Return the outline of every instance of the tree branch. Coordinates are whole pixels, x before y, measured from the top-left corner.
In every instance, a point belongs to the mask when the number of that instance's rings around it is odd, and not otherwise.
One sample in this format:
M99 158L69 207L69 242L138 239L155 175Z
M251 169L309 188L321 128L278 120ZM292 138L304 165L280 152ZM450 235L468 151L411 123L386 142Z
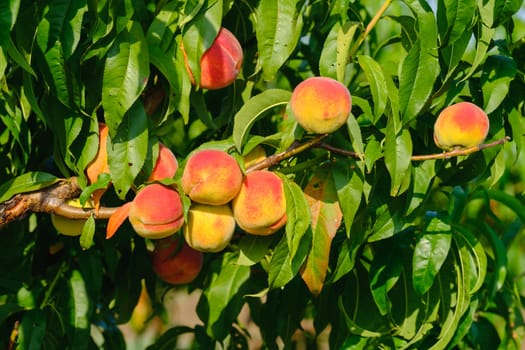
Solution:
M66 200L78 197L81 193L81 189L78 184L76 176L69 179L64 179L51 186L38 191L17 194L10 199L0 204L0 228L12 222L20 220L24 218L32 212L47 213L53 213L70 218L81 219L85 219L92 215L96 218L104 219L109 217L117 208L111 208L101 207L97 212L93 209L79 208L66 204Z

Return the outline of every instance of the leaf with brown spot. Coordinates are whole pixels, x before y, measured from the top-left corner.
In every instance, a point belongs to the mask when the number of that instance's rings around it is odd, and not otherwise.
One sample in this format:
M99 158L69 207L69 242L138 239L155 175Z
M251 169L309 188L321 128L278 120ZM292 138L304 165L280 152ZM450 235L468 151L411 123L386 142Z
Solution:
M326 277L329 261L331 242L342 222L342 212L337 197L336 187L333 178L330 174L331 166L322 166L316 173L307 185L304 190L305 195L311 212L312 222L312 245L311 250L301 271L301 276L311 292L316 295L320 293Z

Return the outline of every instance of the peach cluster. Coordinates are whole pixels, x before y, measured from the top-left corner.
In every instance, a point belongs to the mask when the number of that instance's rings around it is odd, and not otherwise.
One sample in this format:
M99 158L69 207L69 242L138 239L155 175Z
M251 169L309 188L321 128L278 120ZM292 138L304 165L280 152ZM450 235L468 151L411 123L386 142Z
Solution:
M217 252L223 250L228 245L232 238L237 225L247 233L258 235L268 235L274 233L286 223L286 203L284 193L283 182L276 174L266 170L254 171L243 176L237 161L225 151L207 149L196 152L189 156L182 175L182 189L193 201L188 213L188 219L183 228L183 234L189 246L197 250L205 252Z
M288 104L288 113L295 118L297 122L305 131L320 134L331 133L335 131L345 124L351 112L352 102L351 94L346 86L334 79L327 77L311 77L298 84L293 91L291 98Z
M211 90L223 88L233 83L240 72L243 60L243 53L241 45L233 33L225 28L221 28L211 46L202 55L200 61L200 87ZM196 85L195 78L189 64L186 52L182 44L181 48L184 58L186 69L190 77L192 84Z
M436 119L434 126L434 141L439 148L446 150L451 150L455 148L466 148L480 145L486 139L489 129L490 124L487 114L481 108L474 104L469 102L460 102L444 108Z

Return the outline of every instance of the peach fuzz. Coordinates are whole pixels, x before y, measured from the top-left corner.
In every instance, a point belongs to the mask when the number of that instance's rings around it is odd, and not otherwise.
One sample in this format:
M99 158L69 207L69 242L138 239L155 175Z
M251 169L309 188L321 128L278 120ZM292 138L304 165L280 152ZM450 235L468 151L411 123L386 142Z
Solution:
M235 219L240 228L249 233L257 235L268 235L274 233L286 223L286 201L282 179L272 172L265 170L249 172L245 177L239 193L234 199L232 203L232 207Z
M484 142L487 136L490 124L487 114L481 108L474 104L469 102L461 102L445 107L438 116L434 125L434 141L439 148L446 150L462 147L466 148L479 145Z
M218 252L223 250L229 243L234 233L236 223L231 209L229 205L224 205L216 206L201 204L193 204L189 210L186 223L183 228L183 234L188 245L194 249L204 252Z
M306 131L319 134L330 133L335 131L345 124L350 114L352 105L351 95L347 87L336 80L326 77L311 77L298 84L293 91L288 106L289 112Z
M239 74L243 60L243 54L242 47L237 38L227 28L221 28L212 44L202 55L200 61L200 87L207 89L218 89L223 88L233 83ZM192 84L196 84L195 79L187 61L187 56L182 45L182 50L184 57L186 69L190 77Z
M157 158L156 163L147 181L155 181L162 180L168 178L173 178L178 168L178 163L176 158L172 151L167 147L161 143L159 143L158 157Z
M240 168L236 160L225 151L210 149L195 152L190 155L185 165L182 176L181 183L183 191L195 202L203 204L216 205L222 205L227 203L232 200L239 191L242 181L243 176Z
M169 237L154 241L154 249L152 253L152 267L155 274L162 280L170 284L177 285L186 284L192 282L199 274L202 269L204 260L203 253L189 247L183 238L179 235L174 235Z
M174 189L158 184L151 184L140 190L135 197L129 208L129 220L135 231L138 235L146 238L157 239L164 238L173 234L181 228L184 222L183 207L181 199L178 193Z

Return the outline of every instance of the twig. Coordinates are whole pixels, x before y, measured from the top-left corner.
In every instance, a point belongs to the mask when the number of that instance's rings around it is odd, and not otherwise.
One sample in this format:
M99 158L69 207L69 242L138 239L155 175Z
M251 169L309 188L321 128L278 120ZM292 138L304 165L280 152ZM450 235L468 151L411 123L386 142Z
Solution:
M280 162L285 159L292 157L302 152L319 144L322 140L326 138L329 134L321 134L306 142L302 144L295 143L291 146L285 151L277 154L272 155L246 169L246 173L248 173L257 170L265 169Z
M455 149L450 151L437 154L421 155L415 155L411 157L411 161L418 161L436 159L444 159L461 156L468 155L472 153L478 152L484 149L496 146L504 143L510 141L510 137L508 135L502 139L497 140L492 142L471 147L462 149Z

